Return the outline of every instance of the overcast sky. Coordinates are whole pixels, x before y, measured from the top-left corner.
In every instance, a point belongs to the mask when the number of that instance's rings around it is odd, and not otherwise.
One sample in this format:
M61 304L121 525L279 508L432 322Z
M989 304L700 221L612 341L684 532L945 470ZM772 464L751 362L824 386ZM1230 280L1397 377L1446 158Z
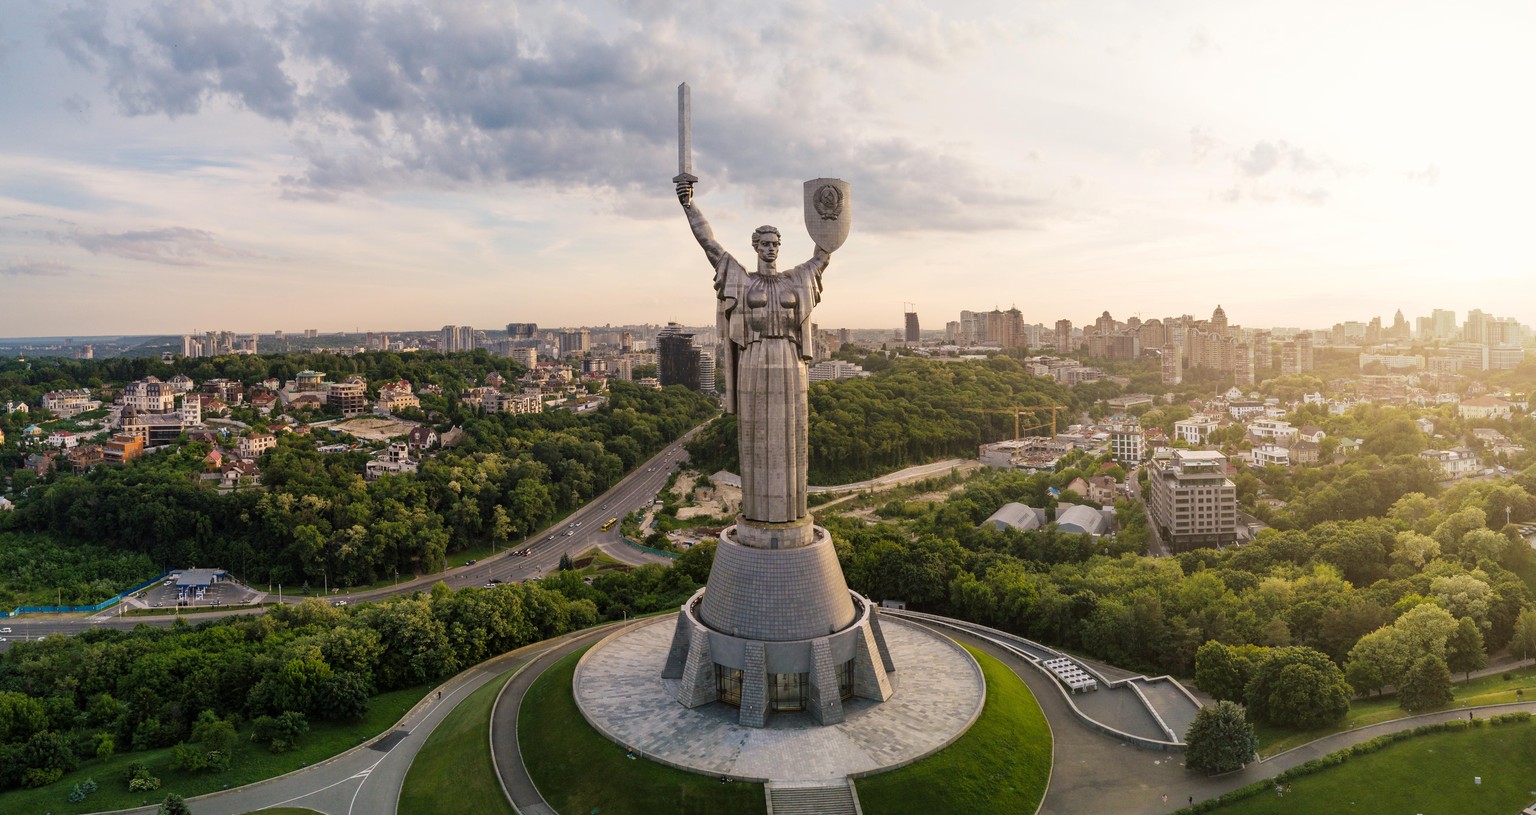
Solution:
M823 327L897 327L905 301L934 329L964 310L1017 306L1029 322L1199 314L1221 304L1236 325L1323 327L1340 321L1475 308L1536 323L1536 106L1536 3L1268 2L758 2L314 3L0 3L0 336L234 331L431 329L445 324L713 322L711 272L674 199L677 82L691 83L697 202L730 252L748 259L753 226L779 224L787 262L810 256L800 203L803 180L834 175L852 183L852 236L834 256L816 319Z

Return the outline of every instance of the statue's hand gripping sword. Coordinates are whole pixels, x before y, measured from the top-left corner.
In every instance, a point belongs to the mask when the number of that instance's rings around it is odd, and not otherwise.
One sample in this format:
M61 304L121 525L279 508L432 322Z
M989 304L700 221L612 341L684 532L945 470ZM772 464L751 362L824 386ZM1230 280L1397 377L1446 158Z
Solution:
M673 178L679 199L685 208L691 207L692 189L698 179L692 173L691 136L691 107L688 83L684 82L678 86L678 133L679 173Z

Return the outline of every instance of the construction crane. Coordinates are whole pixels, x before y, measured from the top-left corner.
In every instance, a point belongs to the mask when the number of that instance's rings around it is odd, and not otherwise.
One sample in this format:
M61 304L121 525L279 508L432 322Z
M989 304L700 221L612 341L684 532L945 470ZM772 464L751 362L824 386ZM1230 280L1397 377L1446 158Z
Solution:
M966 411L994 414L1010 414L1014 415L1015 435L1014 440L1018 441L1021 437L1020 417L1024 414L1039 411L1051 411L1051 419L1049 425L1051 429L1051 437L1055 437L1057 430L1057 413L1062 410L1071 410L1068 406L1050 405L1030 405L1001 409L973 408L967 408ZM1043 423L1022 429L1034 430L1047 426Z

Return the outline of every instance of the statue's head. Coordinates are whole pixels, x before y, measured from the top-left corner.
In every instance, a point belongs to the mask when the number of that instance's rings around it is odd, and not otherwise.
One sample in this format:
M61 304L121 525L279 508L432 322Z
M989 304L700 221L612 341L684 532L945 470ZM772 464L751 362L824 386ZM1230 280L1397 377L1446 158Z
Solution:
M770 225L764 225L756 229L752 236L752 245L761 260L772 264L776 259L781 241L781 237L778 229Z

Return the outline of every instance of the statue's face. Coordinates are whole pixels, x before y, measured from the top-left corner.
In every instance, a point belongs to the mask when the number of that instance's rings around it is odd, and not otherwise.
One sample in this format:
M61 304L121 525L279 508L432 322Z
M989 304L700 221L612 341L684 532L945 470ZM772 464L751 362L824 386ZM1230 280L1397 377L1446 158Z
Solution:
M776 234L764 232L760 234L755 241L755 248L760 259L770 263L775 261L779 250L780 240Z

